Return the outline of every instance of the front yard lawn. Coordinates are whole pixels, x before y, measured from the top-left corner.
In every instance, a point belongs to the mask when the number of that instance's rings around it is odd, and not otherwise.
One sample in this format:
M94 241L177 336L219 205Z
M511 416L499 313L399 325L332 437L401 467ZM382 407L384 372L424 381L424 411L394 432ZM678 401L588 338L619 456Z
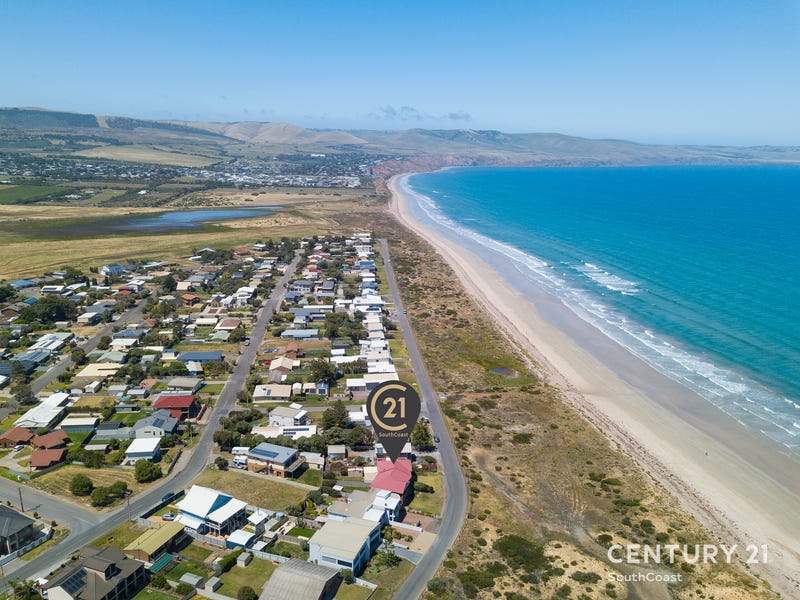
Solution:
M221 586L218 593L232 597L236 597L240 587L247 586L259 591L264 584L271 576L278 565L270 561L257 558L253 558L249 565L245 567L234 566L226 573L220 576Z

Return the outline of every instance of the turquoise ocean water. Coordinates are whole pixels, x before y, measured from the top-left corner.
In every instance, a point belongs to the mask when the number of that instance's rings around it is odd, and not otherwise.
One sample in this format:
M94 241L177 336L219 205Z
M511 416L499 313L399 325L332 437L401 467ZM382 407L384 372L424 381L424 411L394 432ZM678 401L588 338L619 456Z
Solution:
M800 167L749 166L739 167L558 168L469 168L411 176L405 189L411 198L410 208L416 217L488 259L519 290L532 285L560 299L565 306L660 372L692 389L746 426L760 431L793 452L800 452Z

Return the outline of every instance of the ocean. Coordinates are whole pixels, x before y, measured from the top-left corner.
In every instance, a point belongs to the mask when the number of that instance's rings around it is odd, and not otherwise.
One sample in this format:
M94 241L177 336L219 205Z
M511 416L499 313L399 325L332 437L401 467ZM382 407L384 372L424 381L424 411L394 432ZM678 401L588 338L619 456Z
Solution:
M793 452L800 453L800 166L678 166L622 168L463 168L411 176L403 186L414 217L481 255L520 291L533 286L558 299L563 305L658 371L688 387L747 427L758 431Z

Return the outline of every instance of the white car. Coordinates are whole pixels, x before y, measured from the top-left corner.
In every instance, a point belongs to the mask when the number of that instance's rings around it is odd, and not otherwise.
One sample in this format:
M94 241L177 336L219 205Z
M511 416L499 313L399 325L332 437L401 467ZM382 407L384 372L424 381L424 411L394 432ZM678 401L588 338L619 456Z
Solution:
M17 452L23 449L25 445L19 444L15 446L14 446L12 450L13 452Z

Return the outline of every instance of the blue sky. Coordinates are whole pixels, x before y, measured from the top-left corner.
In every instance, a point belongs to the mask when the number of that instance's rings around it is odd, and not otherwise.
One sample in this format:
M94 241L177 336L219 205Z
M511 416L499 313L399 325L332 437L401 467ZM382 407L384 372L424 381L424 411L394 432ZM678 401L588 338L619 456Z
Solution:
M289 121L306 127L392 129L416 127L494 129L512 132L552 131L582 136L627 138L645 142L735 144L800 144L800 76L800 3L790 0L764 2L718 1L471 2L467 1L385 2L314 1L226 2L62 2L0 0L2 75L0 106L26 106L162 119Z

